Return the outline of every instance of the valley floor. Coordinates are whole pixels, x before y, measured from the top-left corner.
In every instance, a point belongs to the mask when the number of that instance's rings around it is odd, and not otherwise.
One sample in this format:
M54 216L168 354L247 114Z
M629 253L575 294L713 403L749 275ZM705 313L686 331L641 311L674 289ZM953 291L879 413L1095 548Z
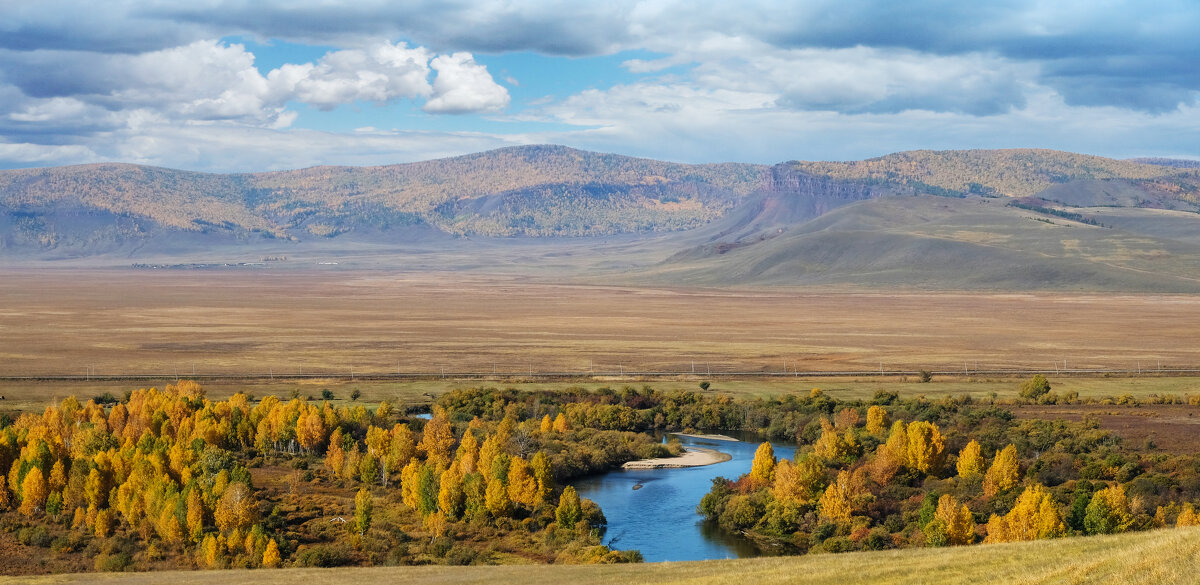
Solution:
M0 376L214 375L324 374L342 376L400 372L469 372L517 377L531 372L612 373L639 371L680 373L919 370L968 372L1004 368L1116 368L1151 372L1160 367L1200 367L1194 324L1200 321L1200 297L1190 295L1091 293L970 293L801 288L718 289L549 284L522 277L453 273L402 273L379 271L217 271L77 270L0 271Z

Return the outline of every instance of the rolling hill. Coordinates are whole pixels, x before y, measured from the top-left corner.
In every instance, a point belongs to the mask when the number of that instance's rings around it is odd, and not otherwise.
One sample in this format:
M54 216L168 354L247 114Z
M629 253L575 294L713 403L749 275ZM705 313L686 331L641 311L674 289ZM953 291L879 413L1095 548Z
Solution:
M688 165L576 150L559 146L524 146L431 161L376 167L322 167L280 172L220 175L120 164L0 171L0 261L7 263L105 257L109 263L208 256L250 258L298 253L342 260L371 257L379 264L414 268L535 270L560 276L703 285L815 285L908 286L917 288L1196 291L1200 270L1200 171L1180 161L1127 161L1045 150L911 151L863 161Z
M1099 226L1010 205L1010 199L919 197L871 199L842 207L813 220L735 241L720 239L688 247L638 275L643 282L674 283L708 286L732 283L747 285L820 285L843 284L871 287L949 288L973 290L1107 290L1181 292L1200 292L1200 214L1175 212L1165 217L1153 217L1144 211L1107 208L1071 210ZM1168 228L1157 230L1158 219Z

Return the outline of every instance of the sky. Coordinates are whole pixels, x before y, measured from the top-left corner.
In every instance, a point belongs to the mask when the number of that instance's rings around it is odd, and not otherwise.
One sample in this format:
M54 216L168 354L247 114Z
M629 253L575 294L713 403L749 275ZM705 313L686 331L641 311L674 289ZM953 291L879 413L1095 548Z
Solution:
M199 0L43 0L0 3L0 169L117 161L213 172L262 171L327 164L382 165L445 157L514 145L546 143L674 161L776 163L789 160L856 160L911 149L1048 148L1114 157L1159 156L1200 159L1200 1L1085 0L965 2L961 0L593 1Z

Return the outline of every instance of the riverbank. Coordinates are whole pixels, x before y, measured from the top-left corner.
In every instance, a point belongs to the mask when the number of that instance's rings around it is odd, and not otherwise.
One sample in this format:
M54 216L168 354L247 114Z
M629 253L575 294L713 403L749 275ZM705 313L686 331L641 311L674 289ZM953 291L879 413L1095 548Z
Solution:
M733 457L729 454L714 450L695 447L688 447L682 455L675 457L648 459L627 462L621 466L625 469L662 469L696 467L709 465L728 461Z

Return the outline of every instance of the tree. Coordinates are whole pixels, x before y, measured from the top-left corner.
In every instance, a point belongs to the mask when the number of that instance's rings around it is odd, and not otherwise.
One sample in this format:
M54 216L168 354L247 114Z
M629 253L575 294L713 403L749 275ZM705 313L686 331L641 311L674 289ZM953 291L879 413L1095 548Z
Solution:
M553 493L555 486L552 469L551 471L549 460L544 451L538 451L534 455L530 463L531 471L537 482L537 495L536 504L539 505L549 500Z
M538 486L536 478L532 475L530 467L526 461L519 457L514 457L511 461L508 473L508 482L507 486L510 499L515 503L520 504L530 509L535 507L538 497Z
M219 529L223 531L229 531L235 529L246 529L257 520L257 504L249 486L241 482L230 483L218 501L214 515L214 519Z
M908 467L924 473L933 473L939 470L944 459L944 441L939 429L935 424L925 421L914 421L907 426Z
M497 478L488 481L485 496L485 504L488 511L493 517L498 519L510 516L512 512L512 502L509 496L506 486Z
M370 490L364 487L359 490L355 498L354 528L360 536L364 536L371 524L373 507L373 499Z
M426 453L428 462L432 465L440 467L437 462L450 462L450 451L455 442L449 422L443 410L437 409L432 418L426 423L419 446L420 450Z
M984 473L984 467L985 463L981 453L981 448L979 444L976 440L972 440L959 452L956 468L959 476L964 479L969 479L980 476Z
M554 432L559 433L564 433L569 431L570 427L564 414L560 412L555 419L553 427Z
M460 467L452 465L440 476L438 498L438 508L445 517L451 520L455 520L461 517L464 511L465 495L463 485L463 475Z
M946 543L953 546L970 544L974 539L974 531L975 525L972 514L966 504L960 504L958 500L949 494L939 497L935 518L943 527L946 539Z
M847 473L843 471L839 476L839 480L832 483L828 486L818 503L818 516L821 521L832 524L847 524L850 520L852 509L845 482L841 481Z
M1179 527L1195 526L1200 525L1200 516L1191 502L1183 504L1184 505L1176 520L1176 526Z
M477 472L479 456L479 444L474 434L468 429L464 434L455 455L455 461L460 468L461 473L463 476Z
M888 416L886 410L880 406L876 405L871 405L867 411L867 417L866 428L867 432L876 437L881 437L888 424Z
M309 452L318 449L325 436L325 427L320 411L313 407L310 411L302 415L297 419L296 430L297 439L302 449Z
M1066 529L1057 506L1049 492L1041 484L1033 484L1026 488L1018 498L1011 511L1003 517L993 515L988 524L989 533L985 542L997 542L1026 541L1060 536Z
M553 428L553 422L549 414L545 414L541 420L539 431L544 434L552 432Z
M775 469L775 480L772 489L772 494L777 501L799 504L805 504L811 502L824 475L824 467L816 458L808 457L794 464L787 459L780 460Z
M1085 531L1089 534L1110 534L1125 531L1132 522L1128 501L1124 489L1119 484L1096 491L1086 509L1084 520Z
M773 477L776 461L772 445L768 442L763 442L757 449L752 464L750 475L751 479L764 485L770 482Z
M422 464L418 478L418 486L417 490L418 504L417 508L423 516L433 513L437 511L439 490L438 479L433 467Z
M893 423L884 447L895 461L902 466L908 466L909 457L908 448L908 437L907 428L903 421L898 420Z
M699 383L699 386L702 391L708 391L711 386L710 382L706 381L704 381Z
M574 486L567 486L563 491L560 497L555 513L556 522L560 528L570 528L575 526L582 518L582 510L581 501Z
M262 567L267 568L278 568L281 563L281 557L277 542L273 539L270 539L263 554L262 563Z
M422 465L417 459L411 459L403 469L401 473L401 498L403 503L411 510L417 510L419 506L419 487Z
M1011 489L1017 485L1020 479L1019 463L1015 446L1010 444L997 453L986 474L983 486L985 496L990 498L1001 492Z
M362 393L358 388L354 388L351 392L350 397L352 401L357 401L361 397Z
M483 442L479 450L477 467L487 480L493 480L492 469L494 461L503 451L499 435L489 435Z
M26 475L21 484L21 504L19 510L23 515L31 516L43 509L47 496L47 484L41 469L35 466Z
M188 531L192 540L198 542L203 534L204 518L205 514L203 501L198 487L194 487L188 491L186 503L187 509L186 515Z
M1050 392L1051 386L1043 374L1035 374L1032 378L1021 384L1019 391L1019 395L1026 400L1036 400Z

